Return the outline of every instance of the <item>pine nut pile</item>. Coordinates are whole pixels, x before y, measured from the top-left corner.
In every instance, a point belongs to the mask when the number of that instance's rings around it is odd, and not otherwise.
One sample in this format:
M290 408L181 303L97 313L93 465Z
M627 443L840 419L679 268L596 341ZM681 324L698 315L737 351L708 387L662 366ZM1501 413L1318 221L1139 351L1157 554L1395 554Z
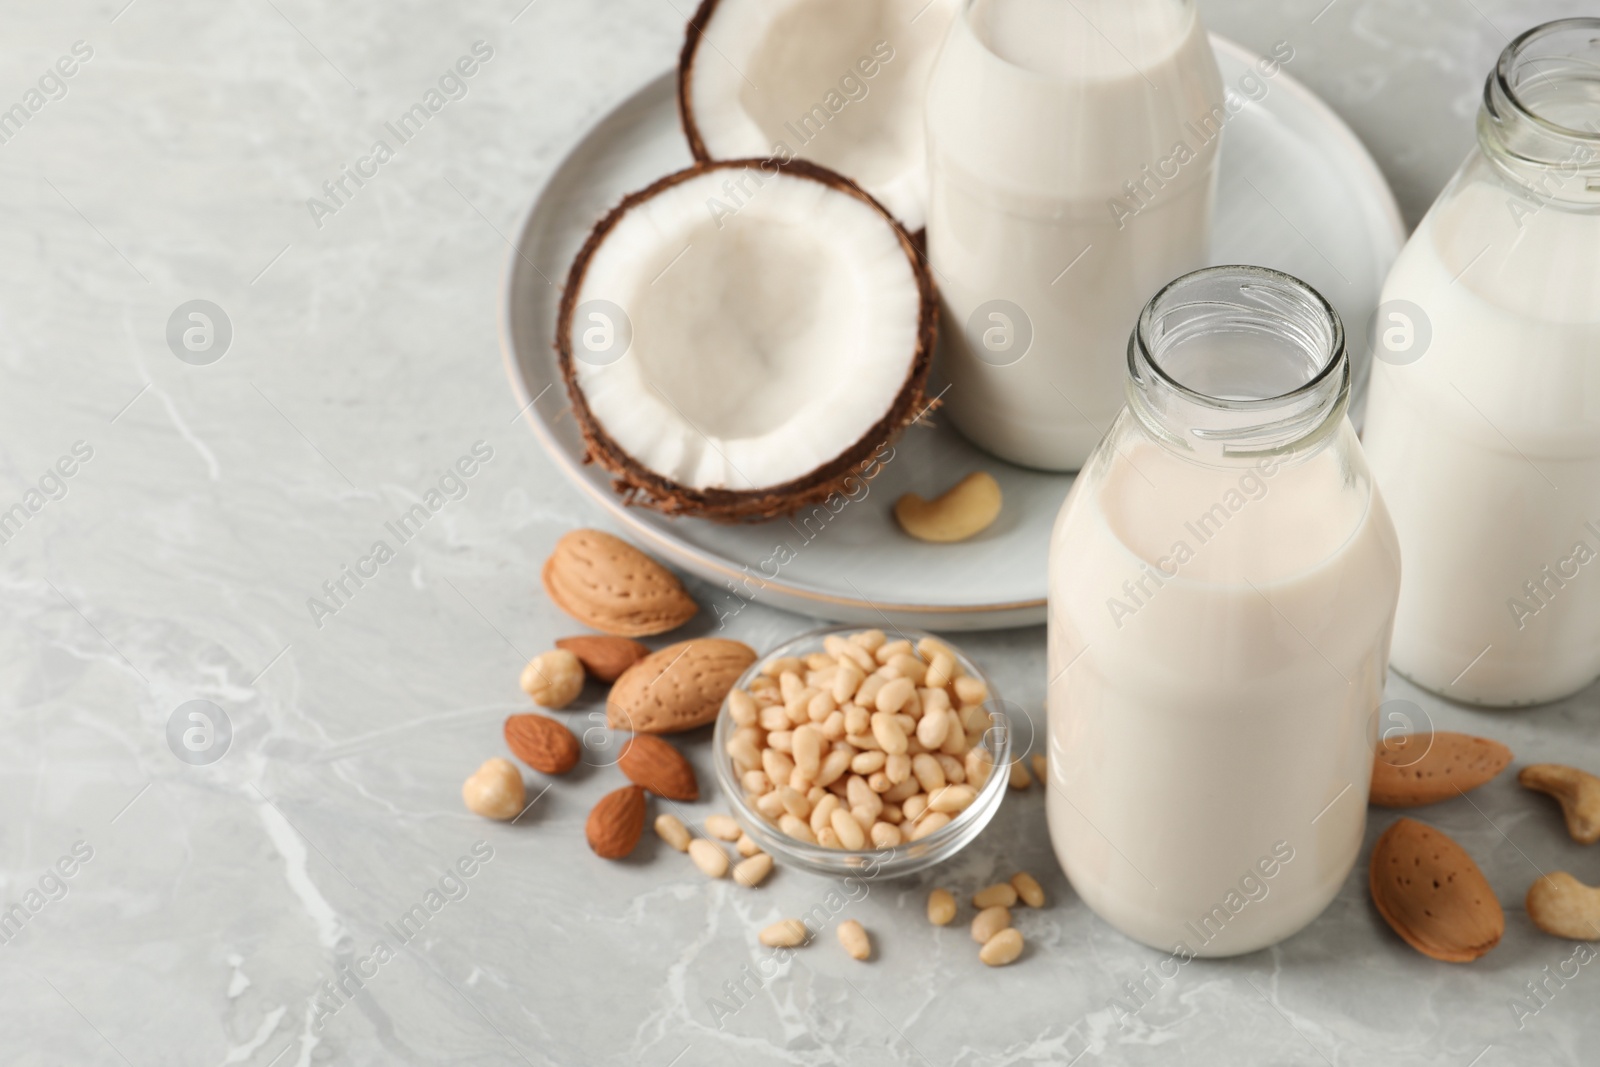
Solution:
M733 689L727 703L737 728L726 745L751 804L782 832L800 840L840 849L887 848L927 836L946 825L974 801L993 769L990 753L978 747L990 724L985 683L966 674L951 648L932 638L890 641L880 629L825 637L824 651L801 658L781 657L767 662L748 690Z

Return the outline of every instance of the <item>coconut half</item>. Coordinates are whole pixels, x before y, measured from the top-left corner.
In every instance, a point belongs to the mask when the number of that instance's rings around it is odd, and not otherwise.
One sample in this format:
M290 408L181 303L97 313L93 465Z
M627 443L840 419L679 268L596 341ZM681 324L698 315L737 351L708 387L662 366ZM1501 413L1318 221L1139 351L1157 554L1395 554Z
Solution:
M840 172L860 184L914 233L925 226L928 194L925 131L925 98L931 68L961 0L704 0L690 22L679 64L679 109L691 151L701 161L751 157L802 158Z
M768 160L693 165L627 197L596 226L571 267L556 328L560 367L590 458L615 476L616 488L631 501L668 512L727 521L775 516L822 501L871 467L875 451L921 414L937 326L937 301L931 281L906 231L873 199L842 176L799 160L779 169Z

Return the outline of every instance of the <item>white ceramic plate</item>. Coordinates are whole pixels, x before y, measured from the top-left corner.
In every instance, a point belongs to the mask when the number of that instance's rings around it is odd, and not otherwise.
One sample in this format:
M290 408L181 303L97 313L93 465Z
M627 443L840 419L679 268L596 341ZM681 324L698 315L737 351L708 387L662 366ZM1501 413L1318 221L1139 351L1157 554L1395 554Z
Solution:
M624 195L690 163L675 107L672 72L654 80L597 123L564 158L529 209L508 260L502 306L502 349L513 388L534 431L559 466L648 551L727 590L716 613L737 611L741 597L840 622L913 626L936 630L987 629L1043 623L1045 616L1047 543L1053 518L1073 478L1015 468L977 450L946 425L918 426L905 435L869 494L832 516L732 526L668 517L620 503L603 471L583 463L585 449L560 382L553 345L558 298L571 260L595 222ZM1345 320L1353 357L1365 356L1363 335L1389 268L1405 237L1394 197L1362 144L1326 105L1282 70L1247 94L1256 57L1228 40L1213 37L1224 81L1235 96L1257 96L1227 125L1212 262L1266 265L1304 278L1333 302ZM890 515L890 503L907 490L931 496L978 468L990 470L1002 484L1006 508L996 524L971 542L944 546L918 543L899 532Z

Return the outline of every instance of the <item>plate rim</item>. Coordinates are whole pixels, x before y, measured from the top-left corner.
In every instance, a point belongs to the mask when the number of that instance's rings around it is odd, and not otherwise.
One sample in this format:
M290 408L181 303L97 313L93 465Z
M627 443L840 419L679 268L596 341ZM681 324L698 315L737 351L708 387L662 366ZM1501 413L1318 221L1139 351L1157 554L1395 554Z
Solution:
M557 379L533 397L520 369L512 333L514 286L519 258L533 266L523 251L531 224L564 167L601 124L655 91L662 82L676 83L676 66L646 81L570 139L518 218L513 241L503 259L499 289L498 330L502 364L519 407L518 414L529 425L543 449L570 481L630 533L651 543L659 552L705 579L708 572L737 583L747 577L746 571L708 550L655 529L633 513L633 509L603 487L591 483L584 471L587 462L572 458L533 409L546 392L565 385ZM1408 235L1396 197L1368 148L1330 105L1290 73L1281 69L1274 80L1318 115L1365 178L1391 234L1396 255ZM861 611L892 612L907 616L944 616L1003 615L1046 608L1048 596L1017 601L962 605L940 604L898 604L836 594L759 575L760 590L809 604L835 605ZM1249 66L1263 57L1240 44L1215 32L1207 34L1214 48ZM559 280L545 279L559 290L567 279L564 273Z

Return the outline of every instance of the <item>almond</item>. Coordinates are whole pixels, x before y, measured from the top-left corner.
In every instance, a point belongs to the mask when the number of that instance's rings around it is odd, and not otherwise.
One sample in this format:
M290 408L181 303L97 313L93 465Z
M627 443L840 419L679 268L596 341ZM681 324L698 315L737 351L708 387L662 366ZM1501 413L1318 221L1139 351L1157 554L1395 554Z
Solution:
M1447 962L1471 962L1497 946L1505 927L1503 910L1483 874L1465 850L1440 830L1404 817L1383 833L1373 850L1369 871L1369 887L1376 909L1401 938L1424 955Z
M757 657L755 651L740 642L717 638L700 638L672 645L651 654L628 669L614 684L607 701L608 724L611 728L651 734L672 733L691 729L713 721L732 686Z
M542 582L550 599L575 619L596 630L623 637L647 636L667 632L685 623L697 613L698 606L671 572L626 542L601 531L580 528L563 536L542 569Z
M630 785L609 793L600 800L591 811L586 822L586 836L591 849L602 858L615 859L627 856L637 844L643 831L646 809L646 792L641 786Z
M559 775L571 770L580 759L579 741L565 725L546 716L530 713L509 716L504 723L504 737L513 754L531 767L546 774Z
M556 640L556 647L573 653L580 662L588 676L604 683L612 683L629 667L649 654L649 648L641 643L624 637L592 635L584 635Z
M682 754L673 746L657 737L640 734L632 737L623 748L618 761L618 768L634 783L665 799L681 801L694 801L698 799L698 784L693 768Z
M1377 747L1369 797L1370 803L1385 807L1408 807L1430 804L1453 797L1481 786L1499 774L1511 761L1512 753L1505 745L1489 739L1451 732L1434 732L1430 734L1408 734L1385 739Z

